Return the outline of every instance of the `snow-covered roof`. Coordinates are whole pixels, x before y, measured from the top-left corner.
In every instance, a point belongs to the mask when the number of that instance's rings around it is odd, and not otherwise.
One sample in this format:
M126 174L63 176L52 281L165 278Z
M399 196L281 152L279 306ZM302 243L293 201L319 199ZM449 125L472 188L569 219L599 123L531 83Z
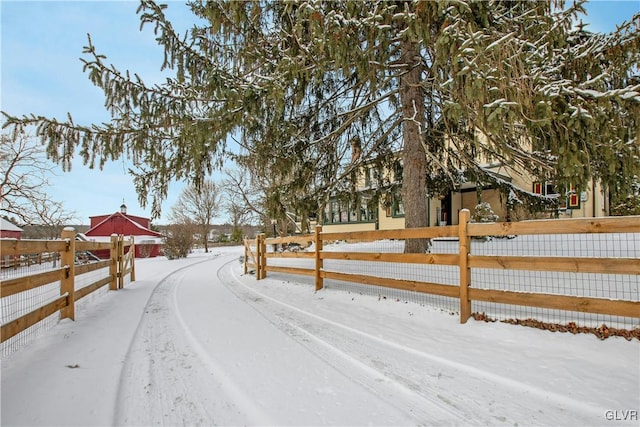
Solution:
M156 232L145 227L138 222L133 220L127 215L120 212L117 212L108 216L104 220L97 224L85 233L86 236L92 238L96 236L91 236L92 231L100 227L107 222L112 218L118 216L123 218L127 221L135 226L140 232L153 237L154 238L160 237L160 233Z
M153 242L153 244L161 244L163 239L157 236L141 235L134 235L134 242L137 246L137 244L147 244ZM95 242L110 242L111 236L85 236L86 241ZM129 236L125 236L125 240L127 240Z
M21 232L24 230L4 218L0 218L0 230L7 231L14 231Z

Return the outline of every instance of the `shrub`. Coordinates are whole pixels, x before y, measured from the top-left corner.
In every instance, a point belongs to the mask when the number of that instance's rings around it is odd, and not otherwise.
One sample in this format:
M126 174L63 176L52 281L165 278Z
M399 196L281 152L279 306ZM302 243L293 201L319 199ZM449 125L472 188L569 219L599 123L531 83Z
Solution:
M495 214L491 208L490 204L485 202L480 202L482 203L477 204L472 214L471 218L471 222L482 223L496 222L499 216Z
M173 224L168 227L167 232L167 236L165 236L164 253L169 260L181 258L186 258L190 252L193 246L193 229L190 225L180 224Z
M611 208L611 215L617 216L632 215L640 215L640 195L631 195Z

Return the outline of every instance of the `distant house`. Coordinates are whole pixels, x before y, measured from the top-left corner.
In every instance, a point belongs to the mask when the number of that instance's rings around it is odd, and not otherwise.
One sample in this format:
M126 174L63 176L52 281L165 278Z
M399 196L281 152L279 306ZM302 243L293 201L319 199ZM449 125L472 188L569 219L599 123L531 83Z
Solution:
M150 229L151 225L149 218L141 217L127 214L126 205L122 204L119 211L111 214L90 217L91 228L84 234L88 240L99 241L109 241L112 234L128 236L134 236L136 258L156 257L161 254L162 239L162 235L159 233ZM108 251L95 251L94 253L102 258L109 258Z
M610 211L608 191L594 180L584 191L579 191L572 185L567 188L556 186L554 182L537 180L519 166L512 166L487 157L480 153L474 153L474 160L497 182L507 183L525 193L536 194L550 200L557 200L557 206L540 212L529 212L524 204L521 212L507 204L510 197L494 183L482 183L471 180L460 184L459 188L446 190L425 200L427 219L425 226L458 225L460 210L467 209L473 212L481 201L488 204L498 217L497 222L543 217L575 218L608 216ZM396 229L405 228L405 214L402 196L402 184L403 168L402 159L398 157L392 168L386 168L373 164L365 164L357 170L355 187L350 198L333 195L325 206L322 219L323 231L328 232ZM384 196L377 204L374 200L373 194L380 176L397 187ZM458 164L458 171L464 171L464 165ZM485 137L478 135L479 141L486 141ZM453 151L455 147L451 145L447 152Z
M20 239L23 231L24 230L4 218L0 218L0 238Z
M4 218L0 218L0 239L21 239L21 237L23 230L19 227ZM12 255L6 255L0 259L0 265L2 268L13 265L13 260L19 260L20 256Z

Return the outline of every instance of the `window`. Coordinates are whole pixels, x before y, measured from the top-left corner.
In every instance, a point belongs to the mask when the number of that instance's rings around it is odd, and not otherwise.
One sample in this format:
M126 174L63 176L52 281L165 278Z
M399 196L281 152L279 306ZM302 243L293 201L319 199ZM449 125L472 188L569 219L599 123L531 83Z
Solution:
M349 210L349 222L357 222L358 220L358 213L357 209L354 208Z
M372 167L367 167L365 174L365 187L369 188L374 187L378 184L377 183L379 177L379 173L378 169L374 166L370 166Z
M393 195L392 202L392 216L395 217L400 217L404 216L404 208L401 194L399 192L395 192Z
M543 183L539 182L533 182L533 192L536 194L543 195L549 197L554 197L558 199L558 208L563 209L580 209L580 196L573 184L569 184L569 189L562 191L552 182L547 181Z
M403 176L403 165L401 161L395 161L394 164L394 182L402 182Z
M335 224L348 222L348 211L344 205L336 200L331 200L325 208L324 219L326 224Z
M358 222L371 222L375 221L375 211L372 205L372 197L362 197L360 200L359 211L359 215Z
M550 181L543 182L545 183L539 182L533 182L533 193L541 195L550 196L559 195L560 193L556 190L556 186Z
M370 206L372 198L368 197L363 197L355 202L342 202L335 200L330 201L325 208L324 216L325 224L355 223L360 222L371 222L375 221L375 210Z
M339 202L334 201L332 202L331 203L331 214L332 212L331 221L333 223L339 223L340 221L340 207L338 203Z

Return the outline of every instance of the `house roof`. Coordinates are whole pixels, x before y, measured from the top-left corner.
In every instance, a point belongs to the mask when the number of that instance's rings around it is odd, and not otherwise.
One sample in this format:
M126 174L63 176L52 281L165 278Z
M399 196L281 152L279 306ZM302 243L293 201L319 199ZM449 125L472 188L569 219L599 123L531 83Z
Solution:
M24 230L22 229L11 222L5 219L0 217L0 230L7 231L12 231L21 232Z
M126 215L120 212L115 212L104 219L104 220L97 224L85 233L86 236L92 236L92 232L98 229L113 218L118 217L124 218L127 222L134 226L138 232L136 235L153 236L157 237L161 237L161 234L155 231L149 229L143 226L139 223L133 220Z
M153 243L154 244L162 244L162 238L158 236L142 235L134 235L134 241L136 245ZM88 241L104 243L105 242L110 242L111 236L86 236L86 240ZM125 236L125 239L129 237Z

